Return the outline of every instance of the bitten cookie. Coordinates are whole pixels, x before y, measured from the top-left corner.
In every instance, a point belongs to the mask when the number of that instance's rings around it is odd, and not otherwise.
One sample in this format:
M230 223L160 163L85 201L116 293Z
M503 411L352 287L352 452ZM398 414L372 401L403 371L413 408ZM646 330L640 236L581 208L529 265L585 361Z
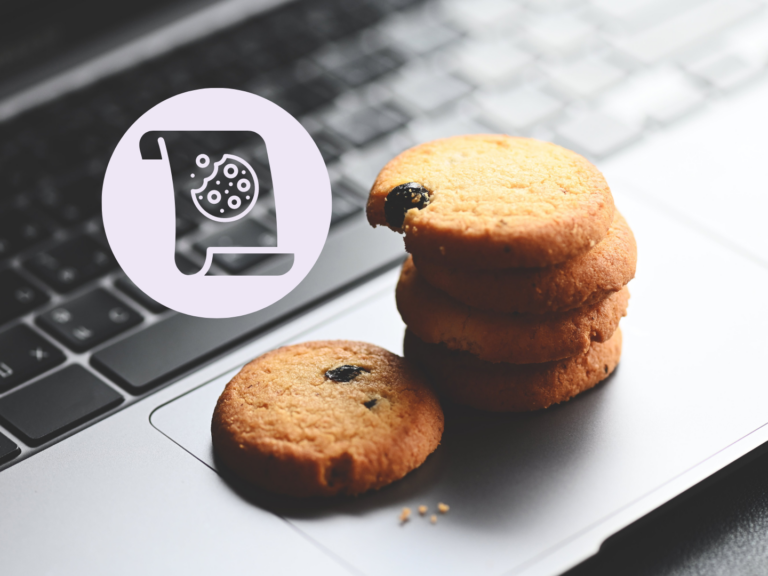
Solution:
M292 496L329 496L339 494L357 494L384 486L401 478L420 465L438 447L444 426L443 412L435 395L420 373L402 358L374 345L350 341L319 341L288 346L269 352L247 364L228 384L217 402L211 427L214 450L221 462L238 476L264 489Z
M560 264L543 268L515 268L503 270L469 270L445 266L438 261L414 256L414 263L422 277L433 286L447 293L457 300L477 309L506 313L518 312L540 314L548 312L563 311L596 303L622 288L634 277L637 259L637 249L634 236L625 219L617 211L607 236L592 249L581 255Z
M495 269L513 267L539 267L559 263L589 250L604 238L613 220L614 206L610 190L601 173L583 157L556 145L531 139L498 135L473 135L441 139L414 147L398 155L382 169L371 190L367 207L368 220L373 226L386 225L405 234L406 249L412 254L437 261L445 265L481 269Z
M486 363L466 352L452 351L441 345L424 343L409 331L405 331L404 352L406 358L420 365L429 373L438 392L457 403L483 410L501 412L518 412L542 409L567 400L580 393L593 387L612 373L619 362L622 346L621 330L616 330L612 337L604 343L593 342L587 353L557 361L539 364Z
M397 307L404 322L414 334L427 343L443 343L450 349L467 351L486 361L522 364L547 362L581 354L588 350L592 341L603 342L611 337L627 309L629 294L627 287L595 304L564 312L545 314L502 314L477 310L453 299L424 281L411 261L407 260L403 266L396 290Z

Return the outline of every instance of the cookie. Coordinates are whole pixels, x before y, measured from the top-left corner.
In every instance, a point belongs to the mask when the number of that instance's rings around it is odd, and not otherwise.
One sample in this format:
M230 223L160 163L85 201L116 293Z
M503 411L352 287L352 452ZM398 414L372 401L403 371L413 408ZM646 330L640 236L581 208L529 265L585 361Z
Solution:
M475 309L453 299L423 280L409 259L403 266L396 290L397 307L404 322L416 336L428 343L444 343L448 348L467 351L486 361L522 364L547 362L581 354L588 350L592 341L603 342L609 339L626 313L629 296L627 287L595 304L564 312L544 314L502 314Z
M444 426L443 414L436 396L419 371L402 358L372 344L349 341L319 341L288 346L269 352L247 364L228 384L217 402L211 427L214 450L219 461L239 477L267 490L298 497L356 494L381 487L401 478L420 465L438 447Z
M398 155L383 168L372 187L367 206L368 221L374 226L384 225L404 233L407 251L421 258L428 258L448 266L488 269L516 267L540 267L559 263L583 253L593 247L605 237L613 219L614 209L612 195L602 174L582 156L556 145L531 139L501 135L473 135L441 139L414 147Z
M474 308L505 313L542 313L567 310L596 303L622 288L634 277L637 259L637 249L633 233L624 218L617 211L607 236L592 249L581 255L560 264L543 268L514 268L503 270L469 270L449 267L430 259L414 257L414 263L422 277L433 286L447 293L455 299Z
M593 342L588 351L573 357L541 364L524 364L492 363L485 362L466 352L452 351L441 345L424 343L409 331L405 331L404 352L406 358L422 366L431 377L438 392L457 403L488 411L503 412L517 412L539 410L567 400L580 393L593 387L611 374L619 362L622 346L622 335L620 330L616 330L612 337L604 343Z

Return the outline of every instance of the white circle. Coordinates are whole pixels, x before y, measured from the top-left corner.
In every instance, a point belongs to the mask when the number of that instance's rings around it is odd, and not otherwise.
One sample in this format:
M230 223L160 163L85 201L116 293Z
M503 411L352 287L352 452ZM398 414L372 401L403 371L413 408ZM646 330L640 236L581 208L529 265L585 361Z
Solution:
M206 318L228 318L252 313L274 304L297 287L317 262L328 235L332 204L328 172L316 145L304 127L284 110L265 99L243 91L226 89L201 89L173 96L143 114L124 134L115 148L106 170L103 186L103 216L107 238L120 267L141 290L160 303L185 314ZM281 213L278 228L280 253L294 255L292 267L281 276L212 276L208 274L183 275L174 264L175 242L175 219L174 188L168 185L166 174L158 170L154 160L142 160L140 143L144 135L171 127L180 140L192 142L201 125L210 130L236 130L261 136L269 147L272 174L276 185L272 196L281 198ZM258 185L253 182L248 167L228 158L220 167L231 161L238 167L237 176L232 179L235 186L244 167L251 182L248 201L234 186L226 198L237 195L243 203L236 212L221 201L215 207L204 200L211 188L219 189L223 201L226 176L219 175L220 186L211 178L208 188L193 192L201 212L220 219L213 222L233 222L258 200ZM200 181L222 157L210 155L210 164L204 169L191 165ZM168 152L174 155L177 143L167 140ZM262 247L256 242L243 249L252 251ZM223 246L238 254L239 247ZM234 213L232 220L224 217ZM290 168L299 165L301 170Z
M192 178L196 177L195 176L195 174L193 173L189 176Z
M246 192L250 189L251 185L249 180L244 178L240 179L237 183L237 187L240 192Z
M245 175L246 173L246 171L244 170L242 170L241 174Z
M221 209L220 212L223 213L224 213L224 209Z
M224 175L228 178L233 178L237 175L238 171L238 167L231 163L226 165L223 171Z
M196 161L197 166L203 168L207 167L210 163L210 160L208 156L204 154L201 154L197 156Z
M250 200L250 196L246 196L246 200Z
M230 208L234 210L238 209L241 205L241 201L239 197L237 196L232 196L228 199L227 203Z
M208 202L212 204L218 204L221 199L221 195L217 190L213 190L208 193L207 198Z

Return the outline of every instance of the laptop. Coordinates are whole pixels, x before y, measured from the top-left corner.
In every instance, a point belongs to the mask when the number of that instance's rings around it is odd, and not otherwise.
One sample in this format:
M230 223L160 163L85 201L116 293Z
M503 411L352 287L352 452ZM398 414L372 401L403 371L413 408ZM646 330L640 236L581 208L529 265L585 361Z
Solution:
M768 316L768 244L764 231L768 77L768 11L763 0L374 0L70 1L35 0L0 4L0 521L2 574L481 574L559 574L592 556L611 536L768 441L768 394L762 362L768 342L762 323ZM248 360L280 345L319 338L361 339L401 352L404 327L394 306L394 286L405 255L401 239L390 231L370 228L363 216L367 190L384 162L411 145L445 135L500 131L554 141L584 154L605 173L618 206L636 233L640 258L628 315L622 322L624 353L616 373L592 390L558 407L530 414L489 414L447 405L443 445L417 470L386 489L352 499L296 502L245 489L215 465L208 431L214 402L227 382ZM200 319L172 312L143 294L118 268L104 235L100 213L101 182L111 153L125 130L149 108L175 94L203 87L231 87L265 96L293 114L312 135L327 164L333 192L333 219L324 251L306 279L283 300L255 314L229 319ZM223 242L192 206L177 203L176 267L186 274L199 273L209 249ZM273 246L277 231L267 183L260 181L260 202L225 241L242 246ZM280 274L287 262L267 254L236 254L209 262L205 274ZM401 509L443 501L452 507L437 523L397 521Z

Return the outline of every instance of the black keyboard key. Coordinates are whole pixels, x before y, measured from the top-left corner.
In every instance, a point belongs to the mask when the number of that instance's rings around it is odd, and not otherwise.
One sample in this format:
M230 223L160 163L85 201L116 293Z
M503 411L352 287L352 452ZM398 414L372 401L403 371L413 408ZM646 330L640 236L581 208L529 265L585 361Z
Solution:
M224 232L218 233L198 242L193 247L205 256L208 247L272 247L277 246L277 237L275 232L252 220L244 220L229 228ZM266 259L270 255L258 254L217 254L215 261L230 273L235 274Z
M194 231L198 227L196 223L186 218L177 215L176 220L176 237L179 238Z
M20 448L12 441L0 432L0 464L4 464L17 456L20 452Z
M324 130L311 133L313 139L318 147L324 160L327 164L336 160L351 147L347 143Z
M7 390L44 372L65 361L65 355L58 349L25 325L19 325L0 333L0 392Z
M38 317L36 323L71 349L80 352L87 350L140 323L143 319L139 314L101 288L99 288L67 303L61 305Z
M280 105L294 116L300 116L310 112L334 100L343 90L341 83L327 76L322 75L311 80L301 83L290 88L282 93L280 99Z
M175 255L175 262L177 267L179 271L186 275L190 275L198 273L202 269L203 264L196 264L190 259L186 256L182 254L177 252Z
M0 419L28 445L37 446L79 425L120 404L123 400L122 396L78 364L70 366L0 399Z
M32 216L18 209L0 210L0 260L13 255L29 247L48 236L47 230Z
M389 48L385 48L376 52L359 57L337 68L331 70L334 75L350 87L355 88L371 81L397 69L405 62L405 58L398 52Z
M48 296L30 283L13 270L6 270L0 273L0 324L27 313L43 304L49 300Z
M357 146L361 146L387 134L402 126L408 121L408 117L400 110L387 104L374 108L365 108L352 111L340 110L328 117L326 121L329 128L342 137Z
M362 200L350 194L342 193L339 191L340 185L333 186L332 195L332 211L331 224L332 226L352 215L362 212Z
M135 301L151 312L160 313L168 310L165 306L157 302L146 294L127 277L122 277L115 281L115 286L124 293L131 297Z
M105 274L115 267L116 263L110 251L91 237L84 235L58 244L36 255L26 262L26 267L45 282L59 292L66 293L84 284Z
M75 178L68 178L54 188L47 188L40 193L37 198L37 203L45 212L64 226L68 226L76 224L91 218L101 213L101 179L95 176L85 175Z

